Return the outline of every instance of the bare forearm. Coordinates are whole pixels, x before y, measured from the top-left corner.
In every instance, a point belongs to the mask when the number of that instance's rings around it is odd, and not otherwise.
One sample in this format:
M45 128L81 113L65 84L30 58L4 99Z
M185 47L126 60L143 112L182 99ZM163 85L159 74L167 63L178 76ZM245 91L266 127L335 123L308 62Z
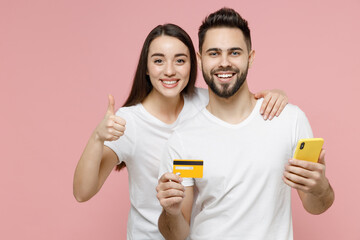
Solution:
M308 212L315 215L320 214L326 211L333 204L334 200L335 197L334 192L330 184L329 184L327 189L324 192L324 193L318 196L315 195L310 193L302 193L300 196L302 200L303 205L307 212Z
M86 201L97 193L114 167L118 162L116 154L111 150L104 146L104 141L116 141L124 134L126 121L120 117L115 115L115 101L112 95L108 95L109 102L107 110L103 120L101 121L92 134L79 161L75 171L73 186L73 192L76 199L80 202Z
M75 171L73 187L74 195L78 201L85 201L91 198L98 191L99 183L99 173L102 156L103 154L104 142L97 138L95 131L91 136L89 140L79 161Z
M170 240L182 240L186 239L189 234L190 230L189 224L188 223L184 218L182 214L175 216L168 215L165 211L163 211L159 218L158 225L160 231L165 238L165 239Z

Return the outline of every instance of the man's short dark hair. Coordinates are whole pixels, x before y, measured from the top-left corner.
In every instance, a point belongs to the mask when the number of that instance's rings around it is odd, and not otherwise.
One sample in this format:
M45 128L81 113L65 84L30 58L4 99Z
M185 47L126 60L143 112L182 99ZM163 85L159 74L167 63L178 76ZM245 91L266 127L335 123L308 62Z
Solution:
M213 28L222 27L237 28L241 30L245 38L246 44L249 53L251 50L251 41L250 30L248 26L248 22L244 19L233 9L224 7L217 11L207 16L202 23L200 27L198 32L199 44L199 48L200 54L202 51L202 47L206 33L209 29Z

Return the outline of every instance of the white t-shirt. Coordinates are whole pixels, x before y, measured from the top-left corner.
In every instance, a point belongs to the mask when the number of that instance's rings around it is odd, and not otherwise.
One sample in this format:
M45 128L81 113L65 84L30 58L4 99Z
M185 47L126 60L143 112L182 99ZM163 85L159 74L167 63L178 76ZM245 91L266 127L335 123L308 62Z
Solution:
M191 223L190 240L213 239L289 240L293 238L291 208L291 188L284 183L282 179L285 164L292 156L299 139L312 137L312 132L305 114L296 106L288 104L283 111L280 116L270 121L265 121L259 113L260 108L263 99L257 101L257 103L249 117L240 123L234 125L223 121L213 115L205 108L195 117L177 129L169 139L167 148L162 159L159 176L166 172L172 172L172 159L194 159L203 160L203 178L184 178L183 186L193 186L197 193Z
M184 97L184 106L177 119L173 124L167 124L161 121L146 111L142 104L138 104L130 107L123 107L118 110L116 114L126 120L126 129L124 134L119 140L110 142L105 142L105 145L112 149L117 155L120 161L126 162L129 180L129 191L131 206L128 218L127 229L127 239L143 240L148 239L164 239L158 230L157 222L162 209L156 196L156 190L160 161L166 142L176 127L184 121L193 117L208 104L208 90L197 88L192 98Z

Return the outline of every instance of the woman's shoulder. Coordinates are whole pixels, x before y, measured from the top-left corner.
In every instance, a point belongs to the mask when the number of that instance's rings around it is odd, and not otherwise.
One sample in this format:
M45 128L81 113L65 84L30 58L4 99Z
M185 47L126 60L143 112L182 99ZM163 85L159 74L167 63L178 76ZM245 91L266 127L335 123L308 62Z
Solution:
M189 95L187 100L193 103L201 109L203 106L207 105L207 104L209 100L208 90L203 88L195 88L194 94L190 96Z
M121 117L128 118L134 118L134 116L139 114L141 112L140 107L141 107L140 104L135 104L137 105L129 106L124 106L120 108L116 111L116 115Z

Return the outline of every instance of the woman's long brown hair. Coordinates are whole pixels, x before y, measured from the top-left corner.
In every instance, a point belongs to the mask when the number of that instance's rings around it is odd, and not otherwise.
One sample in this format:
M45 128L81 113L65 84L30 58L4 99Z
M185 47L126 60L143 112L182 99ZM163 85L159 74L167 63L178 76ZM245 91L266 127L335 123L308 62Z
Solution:
M190 55L190 62L191 64L189 81L186 87L183 89L182 94L190 96L194 93L195 88L195 84L197 73L197 66L196 55L194 47L192 41L190 37L183 29L176 25L172 24L165 24L163 25L159 25L152 30L148 35L144 42L135 74L131 90L129 95L123 106L124 107L132 106L142 102L150 92L152 89L152 85L149 78L147 74L147 62L149 50L149 46L154 39L160 36L167 36L174 37L178 39L182 42L188 47ZM122 161L120 164L116 166L116 170L119 171L127 165Z

